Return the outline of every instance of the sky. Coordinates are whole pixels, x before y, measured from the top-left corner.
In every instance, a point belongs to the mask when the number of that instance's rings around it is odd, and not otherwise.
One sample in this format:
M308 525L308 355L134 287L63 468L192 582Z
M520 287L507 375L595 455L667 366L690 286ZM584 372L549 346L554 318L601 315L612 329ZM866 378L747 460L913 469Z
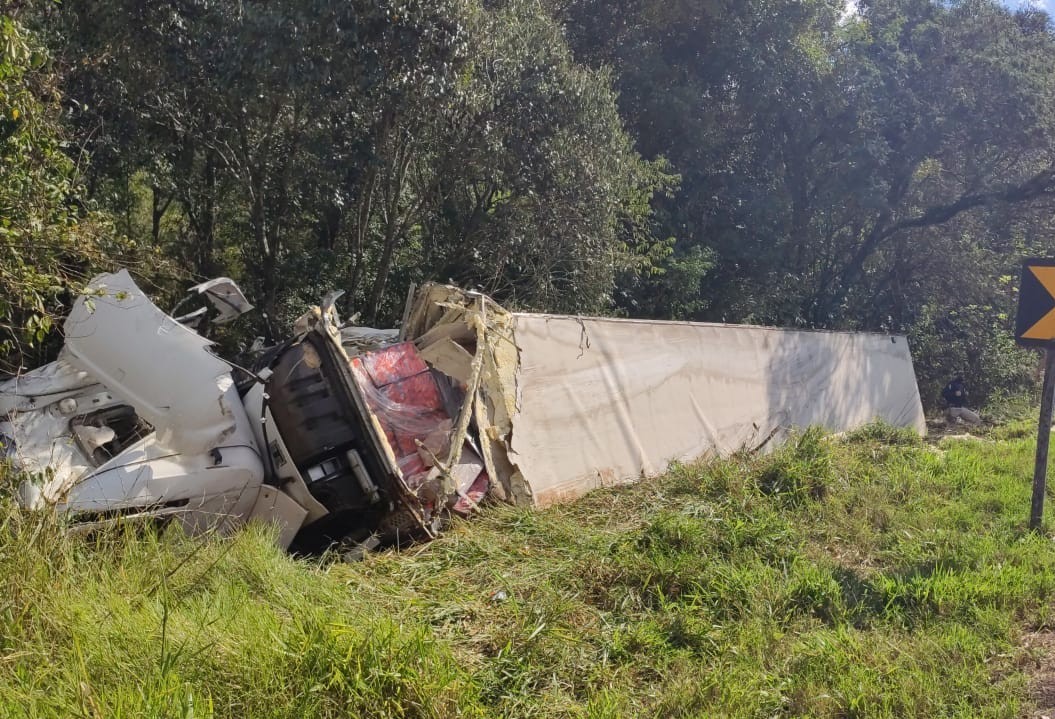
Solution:
M1055 15L1055 0L1004 0L1004 4L1012 8L1017 8L1029 6L1035 6L1046 10L1054 15Z
M999 0L1005 5L1011 8L1016 9L1026 7L1035 7L1046 10L1055 18L1055 0ZM856 4L856 0L845 0L848 15L853 13Z

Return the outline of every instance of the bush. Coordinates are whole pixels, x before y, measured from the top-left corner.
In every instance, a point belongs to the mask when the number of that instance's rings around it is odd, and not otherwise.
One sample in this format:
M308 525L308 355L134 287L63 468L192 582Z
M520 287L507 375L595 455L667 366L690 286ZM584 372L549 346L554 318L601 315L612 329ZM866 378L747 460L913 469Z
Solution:
M994 305L967 305L953 308L928 308L909 334L919 387L924 406L932 410L942 407L940 391L952 377L963 374L970 392L969 401L974 406L982 406L1024 394L1031 395L1037 390L1037 354L1015 346L1006 313Z

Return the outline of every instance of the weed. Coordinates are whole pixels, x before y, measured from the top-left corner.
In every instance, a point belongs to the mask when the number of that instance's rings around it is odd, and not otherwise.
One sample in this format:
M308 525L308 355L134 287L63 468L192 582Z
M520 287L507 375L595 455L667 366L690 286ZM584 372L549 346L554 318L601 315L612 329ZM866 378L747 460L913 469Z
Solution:
M0 714L5 716L508 717L1018 717L1028 704L1017 642L1022 630L1051 625L1055 559L1049 536L1026 532L1033 436L944 444L939 452L884 426L872 425L837 442L811 428L774 454L676 466L664 478L594 493L574 503L539 511L496 508L425 546L373 555L357 565L292 559L275 549L269 531L254 526L232 538L189 539L174 532L113 530L88 541L69 535L52 516L22 514L0 499Z
M764 494L779 497L784 503L796 504L809 499L819 499L823 497L834 477L830 450L822 429L812 426L790 442L759 469L757 476L758 487Z
M906 427L897 427L881 420L876 420L846 434L842 437L845 442L858 444L871 443L876 443L889 446L920 446L923 440L913 429Z

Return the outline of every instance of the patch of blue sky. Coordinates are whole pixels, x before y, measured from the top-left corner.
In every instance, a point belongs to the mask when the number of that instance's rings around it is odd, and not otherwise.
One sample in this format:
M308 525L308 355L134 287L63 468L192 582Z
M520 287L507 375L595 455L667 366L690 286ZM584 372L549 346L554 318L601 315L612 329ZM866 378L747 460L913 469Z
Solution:
M1004 4L1009 7L1015 9L1030 7L1034 7L1045 10L1055 16L1055 0L1003 0Z

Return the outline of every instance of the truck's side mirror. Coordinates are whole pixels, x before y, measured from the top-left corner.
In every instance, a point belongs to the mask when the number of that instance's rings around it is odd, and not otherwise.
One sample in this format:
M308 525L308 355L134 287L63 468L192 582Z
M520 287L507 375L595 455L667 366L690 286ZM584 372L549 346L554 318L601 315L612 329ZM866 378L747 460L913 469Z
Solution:
M191 287L186 297L178 303L171 313L176 321L201 333L205 330L204 322L207 315L211 316L210 324L219 325L226 324L254 308L231 278L221 277ZM202 299L209 306L200 306L189 312L178 314L183 307L195 299Z

